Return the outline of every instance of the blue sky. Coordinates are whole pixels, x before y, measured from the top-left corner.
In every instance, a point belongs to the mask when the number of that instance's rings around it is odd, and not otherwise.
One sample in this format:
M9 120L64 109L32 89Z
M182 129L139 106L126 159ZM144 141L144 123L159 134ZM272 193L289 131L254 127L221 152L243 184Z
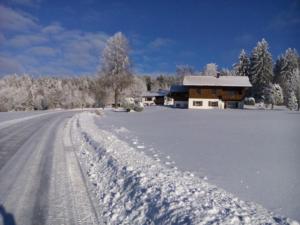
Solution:
M274 60L289 47L300 49L300 0L265 1L213 0L209 1L183 0L148 0L109 1L95 0L69 1L65 0L0 0L0 75L15 73L28 73L34 75L70 75L95 74L99 68L101 51L108 37L119 31L123 32L129 40L131 47L131 56L135 72L143 74L174 73L176 65L185 64L191 65L197 70L201 70L208 63L214 62L221 68L230 68L235 63L242 48L249 54L258 41L264 38L268 41Z

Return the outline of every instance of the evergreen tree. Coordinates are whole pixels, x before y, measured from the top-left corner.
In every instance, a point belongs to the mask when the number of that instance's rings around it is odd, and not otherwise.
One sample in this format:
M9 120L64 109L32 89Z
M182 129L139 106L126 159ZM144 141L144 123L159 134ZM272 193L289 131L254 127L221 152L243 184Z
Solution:
M269 104L273 110L274 106L275 105L282 104L283 102L283 95L282 90L280 86L281 85L275 84L269 83L269 84L264 90L264 102L267 108Z
M294 108L290 106L294 104L294 98L296 98L296 102L299 107L300 99L300 85L299 62L299 56L296 50L294 49L290 49L289 47L283 55L279 57L277 61L274 69L275 77L275 81L279 83L283 89L284 99L285 104L289 107L288 108L292 109Z
M269 49L267 41L263 38L262 41L257 43L257 46L253 49L252 54L250 60L250 70L249 74L250 76L250 80L253 86L252 91L253 96L258 100L261 100L263 95L264 90L269 84L272 81L273 77L273 72L272 57L268 49Z
M239 56L239 61L238 63L234 65L235 75L240 76L249 76L250 61L249 58L244 50L243 48Z

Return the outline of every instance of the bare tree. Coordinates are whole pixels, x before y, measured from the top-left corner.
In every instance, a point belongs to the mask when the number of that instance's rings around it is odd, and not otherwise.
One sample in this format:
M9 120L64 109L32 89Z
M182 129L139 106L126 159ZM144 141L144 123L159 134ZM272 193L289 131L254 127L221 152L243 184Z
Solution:
M131 67L131 63L129 57L129 45L127 40L125 36L120 32L119 32L107 40L106 46L103 51L102 58L102 65L101 69L100 74L104 79L106 86L111 88L114 94L114 98L115 108L119 104L120 96L124 90L132 84L133 78Z

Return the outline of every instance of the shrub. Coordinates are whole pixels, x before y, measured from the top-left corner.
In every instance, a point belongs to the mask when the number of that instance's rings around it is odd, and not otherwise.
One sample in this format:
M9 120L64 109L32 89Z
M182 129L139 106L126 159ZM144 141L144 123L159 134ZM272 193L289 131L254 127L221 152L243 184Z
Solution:
M249 98L245 98L244 103L246 105L255 105L255 99L252 97L247 97Z

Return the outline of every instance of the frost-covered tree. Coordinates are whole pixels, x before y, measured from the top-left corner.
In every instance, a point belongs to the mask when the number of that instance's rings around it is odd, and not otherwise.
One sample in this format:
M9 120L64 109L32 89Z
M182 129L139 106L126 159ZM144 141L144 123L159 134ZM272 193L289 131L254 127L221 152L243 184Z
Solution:
M269 49L267 41L263 38L262 41L258 42L256 47L253 49L252 54L250 60L250 69L249 74L250 80L253 86L252 91L253 89L253 94L256 99L261 100L262 98L264 89L269 85L273 78L273 71L272 58L271 54L268 49Z
M203 75L208 76L217 76L218 70L217 72L217 68L218 66L214 63L210 63L206 65L203 72Z
M298 106L298 110L299 108L300 104L300 85L299 60L299 56L296 50L288 48L286 52L277 59L274 70L275 76L275 82L279 83L283 89L284 99L285 104L291 108L290 106L294 104L294 97L296 97Z
M299 62L299 56L296 50L290 48L286 50L284 54L279 57L276 62L274 70L274 81L279 83L281 86L283 90L284 102L287 107L291 109L295 109L298 105L298 109L299 111L300 101L300 85ZM296 97L296 102L295 100Z
M178 78L178 83L181 84L183 80L184 76L190 75L194 75L195 72L193 67L189 65L177 65L176 68L176 74Z
M125 91L125 95L129 97L139 98L140 97L147 91L147 87L145 82L142 78L138 76L134 76L133 80L132 85L129 86Z
M269 83L269 84L264 90L264 102L266 106L271 105L272 110L274 107L274 105L278 105L283 103L283 93L281 88L279 84L275 84Z
M296 110L298 108L299 110L297 100L295 93L292 91L290 92L288 92L287 101L287 107L291 110Z
M94 88L95 79L85 77L75 78L53 78L47 77L37 78L33 78L27 75L20 76L14 75L7 76L0 79L0 111L43 110L53 108L64 108L87 107L91 107L95 106L95 88Z
M132 84L133 77L131 69L131 63L129 57L129 46L127 38L120 32L118 32L110 38L108 40L102 54L102 63L100 75L104 77L106 82L106 86L111 88L113 92L114 96L114 101L116 108L118 104L120 96L124 90Z
M179 76L193 75L194 73L195 72L193 67L189 65L177 65L176 68L176 75Z
M235 75L240 76L249 76L250 60L243 48L239 56L239 62L236 64L234 66Z

